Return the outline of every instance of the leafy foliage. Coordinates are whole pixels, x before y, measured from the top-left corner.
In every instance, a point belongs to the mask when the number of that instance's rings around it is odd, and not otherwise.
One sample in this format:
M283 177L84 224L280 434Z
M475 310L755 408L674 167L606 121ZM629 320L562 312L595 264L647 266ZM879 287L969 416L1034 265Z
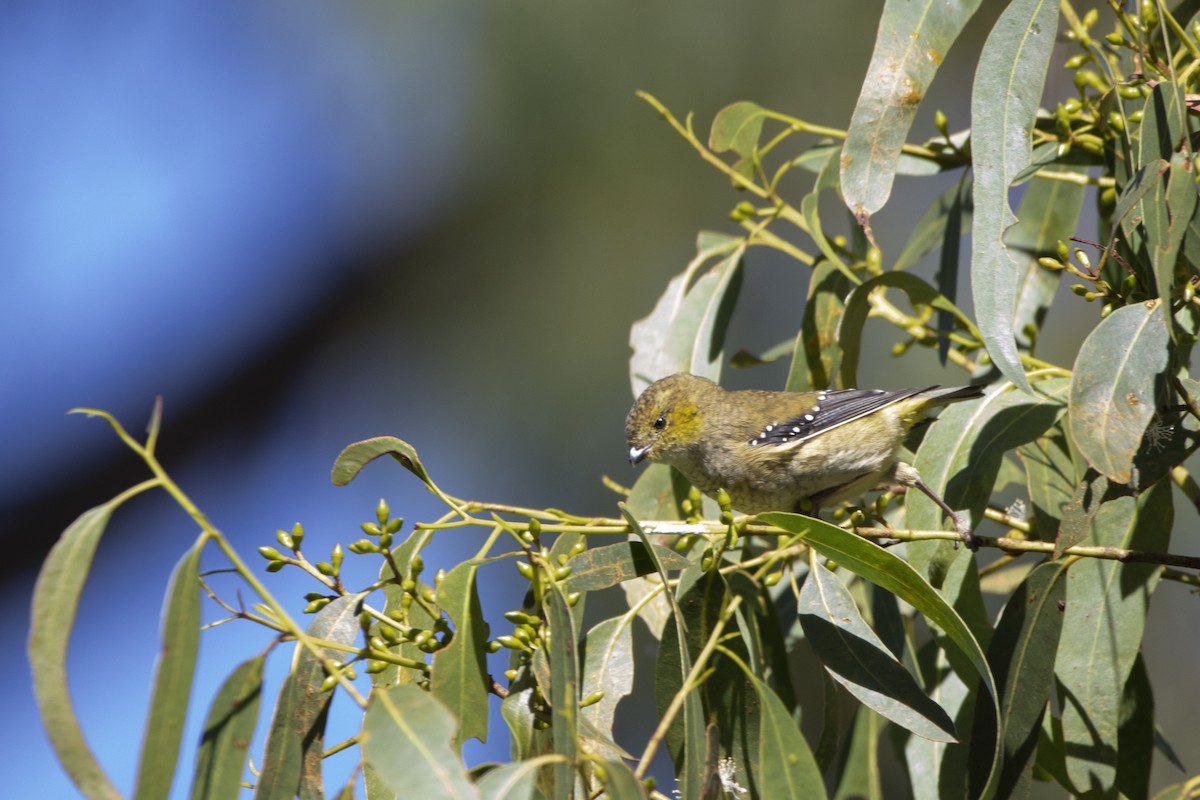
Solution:
M630 333L632 389L679 370L718 378L727 361L747 367L789 357L786 389L855 387L869 317L891 323L905 338L892 354L910 359L932 352L988 388L984 398L956 405L911 445L925 482L968 516L990 561L962 548L924 495L835 510L833 523L782 511L748 519L703 498L666 467L648 468L612 517L593 517L456 498L439 488L410 444L390 436L351 444L334 463L332 481L343 486L381 456L391 456L448 507L442 519L405 527L382 500L363 538L310 562L300 524L259 549L268 573L300 569L315 581L301 625L157 463L158 409L143 444L99 411L154 476L78 518L51 551L36 585L30 650L35 692L51 742L79 790L90 799L119 796L88 748L66 688L66 649L94 552L113 512L138 493L163 488L201 525L171 579L136 796L162 797L172 784L195 663L203 552L223 558L259 601L248 609L208 594L232 619L259 625L296 649L252 773L248 743L259 722L264 653L238 664L209 706L191 797L235 798L244 780L259 798L323 797L323 757L356 746L367 798L664 798L648 774L656 753L669 756L681 798L880 796L884 782L880 747L893 746L911 797L1028 797L1036 780L1086 797L1148 797L1153 752L1177 762L1154 723L1155 693L1140 651L1151 596L1162 578L1200 586L1200 561L1168 554L1178 496L1197 504L1200 490L1183 464L1197 447L1200 415L1189 361L1200 323L1200 210L1192 117L1200 56L1196 3L1143 2L1136 15L1113 3L1107 18L1048 0L1011 0L978 55L969 130L953 133L939 111L933 141L905 143L925 91L979 3L886 3L873 59L848 130L838 131L742 100L718 113L706 142L653 97L642 95L696 151L749 196L732 211L741 234L701 233L695 258ZM751 247L770 247L791 256L809 281L801 329L767 353L726 355L726 337ZM890 198L894 175L958 174L893 255L880 248L869 223ZM1039 359L1036 348L1064 274L1075 280L1065 302L1100 303L1094 324L1069 368ZM461 538L465 526L488 531L475 556L429 580L420 554L443 530ZM657 717L638 742L615 739L636 675L654 674ZM511 763L463 766L463 741L485 738L496 705L510 732ZM511 563L526 585L503 616L481 606L478 576ZM1059 28L1077 50L1067 61L1077 94L1039 108ZM325 726L334 692L363 711L362 731L347 743L325 743ZM809 653L824 665L821 712L796 692L796 663ZM974 319L956 300L959 245L970 234ZM365 587L343 585L345 553L379 560L378 579ZM1074 238L1088 186L1096 188L1101 243ZM829 192L846 203L852 228L835 234L820 210ZM800 169L816 176L796 206L783 196L781 179ZM584 630L586 598L603 591L609 615ZM632 643L642 624L659 646L652 659ZM935 281L906 270L936 253ZM1200 779L1163 788L1158 797L1184 797ZM998 622L987 609L985 591L1004 596ZM1022 498L1001 509L996 492L1004 487Z

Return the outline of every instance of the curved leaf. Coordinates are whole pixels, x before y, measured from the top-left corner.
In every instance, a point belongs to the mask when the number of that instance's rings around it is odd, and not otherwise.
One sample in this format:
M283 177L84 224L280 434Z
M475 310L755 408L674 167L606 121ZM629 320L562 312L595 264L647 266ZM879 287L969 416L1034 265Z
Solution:
M479 794L467 778L460 761L451 745L456 725L453 715L429 694L413 685L397 685L389 689L373 691L364 717L360 743L364 758L383 782L399 797L418 797L430 800L478 800Z
M572 570L565 584L568 591L590 591L604 589L632 579L657 572L643 542L630 541L588 549L570 558L567 565ZM686 557L675 551L659 545L653 545L659 562L669 571L683 569L691 563Z
M477 566L467 561L454 566L437 589L438 604L449 617L454 627L454 636L434 657L430 675L430 692L455 715L459 723L453 745L458 751L466 739L475 738L482 742L486 741L488 728L488 704L490 680L485 659L489 631L479 599L476 581Z
M162 616L162 642L143 739L135 796L136 800L149 800L168 797L177 764L198 652L200 627L200 605L199 558L205 539L200 539L182 558L172 573Z
M1070 395L1069 431L1076 447L1096 470L1115 482L1127 484L1131 481L1133 462L1147 428L1156 412L1155 381L1166 368L1169 359L1167 325L1162 301L1147 302L1119 308L1099 323L1082 344L1075 363Z
M865 218L883 206L889 196L901 150L919 106L947 52L979 5L979 0L919 0L888 0L885 4L871 60L853 115L841 156L841 182L846 204L858 219Z
M981 680L984 688L991 696L994 720L999 721L998 693L992 673L982 649L966 624L949 604L910 564L889 551L835 526L800 515L776 512L758 515L759 520L803 537L804 541L822 555L863 578L891 592L914 608L942 630L947 638L966 657ZM996 779L1000 756L998 736L990 760L989 777L984 794L990 797Z
M722 108L714 118L710 131L709 142L710 149L718 153L732 150L743 158L749 158L753 156L759 141L763 124L766 118L766 110L757 104L749 101L739 101Z
M293 667L280 690L268 735L254 800L293 800L302 784L311 785L320 779L320 762L326 717L332 693L319 691L326 675L321 662L301 644L297 643ZM317 613L306 632L309 636L349 645L354 642L360 632L357 609L363 595L348 595L336 598ZM340 660L346 656L339 651L324 647L325 658Z
M203 736L197 758L190 800L237 800L241 793L240 784L246 768L249 746L254 733L261 699L263 667L266 657L259 655L240 664L221 686L210 707L204 726Z
M862 331L870 309L870 294L879 287L897 288L905 292L913 305L927 305L950 314L971 334L977 337L983 337L969 317L929 284L917 276L907 272L887 272L873 278L856 287L846 299L846 307L838 332L838 340L843 353L839 371L840 387L853 388L857 386L856 374L861 347Z
M545 596L545 610L551 633L549 652L551 676L548 696L551 706L551 735L554 752L564 758L554 763L555 797L571 798L575 775L575 763L578 752L578 658L575 631L570 608L557 584L550 584Z
M1026 796L1032 775L1031 769L1042 721L1053 685L1054 663L1064 620L1062 606L1066 598L1066 566L1060 561L1043 563L1034 569L1008 600L988 650L988 658L1001 689L1001 725L1004 758L997 788L997 797ZM972 742L978 744L994 731L979 722L986 717L977 713ZM973 795L981 789L984 777L975 770L971 772ZM1018 791L1017 786L1026 786L1025 791Z
M812 753L796 722L780 699L762 680L750 673L745 673L757 697L761 712L757 755L752 760L750 767L758 797L767 798L802 798L820 800L826 796L823 778Z
M587 634L584 644L584 663L581 678L582 692L585 696L597 691L605 693L600 700L580 710L581 717L592 725L600 736L612 741L615 711L620 700L632 693L635 667L631 621L624 615L599 622Z
M957 741L952 720L940 706L925 695L914 679L864 620L849 591L834 574L814 559L799 596L799 618L807 639L829 673L863 704L900 726L932 741L951 742Z
M975 310L989 355L1003 375L1024 391L1031 391L1017 352L1013 319L1016 308L1016 287L1020 285L1024 270L1012 260L1004 240L1005 232L1017 221L1008 203L1008 189L1031 161L1030 133L1042 94L1058 21L1059 5L1055 0L1013 0L1001 14L981 52L972 89L971 126L975 177L972 246L972 281Z
M699 238L697 255L683 272L672 279L650 315L634 324L631 329L630 344L634 351L629 363L633 392L636 397L652 382L677 372L688 372L715 380L719 378L723 357L724 336L741 284L741 258L745 244L741 239L703 232ZM719 262L698 278L696 274L709 260L723 255Z
M32 668L34 694L46 733L62 766L81 793L90 800L121 800L121 796L106 775L89 748L72 706L66 672L67 651L81 595L96 549L113 511L121 504L111 501L83 513L69 526L51 549L39 573L34 591L28 654Z
M406 469L415 475L426 484L430 484L430 479L412 446L396 437L382 436L356 442L346 447L336 458L331 477L334 484L340 486L349 484L367 464L383 455L390 455Z
M1114 786L1123 690L1142 642L1150 596L1161 574L1157 565L1084 558L1070 567L1067 586L1068 603L1054 671L1062 688L1062 727L1065 744L1067 774L1076 787L1105 790ZM1090 535L1083 541L1088 544L1157 552L1166 551L1174 518L1170 482L1160 481L1139 497L1120 497L1103 503L1092 522Z
M815 266L809 281L808 294L800 329L791 347L792 359L785 386L787 391L810 391L834 388L834 368L840 353L838 331L842 321L847 297L855 285L834 263L823 261Z

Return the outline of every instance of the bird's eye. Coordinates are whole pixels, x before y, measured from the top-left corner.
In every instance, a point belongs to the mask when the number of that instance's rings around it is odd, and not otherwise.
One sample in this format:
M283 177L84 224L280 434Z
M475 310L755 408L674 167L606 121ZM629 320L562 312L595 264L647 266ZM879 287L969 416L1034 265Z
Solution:
M660 416L654 421L653 426L654 428L659 430L663 429L666 425L666 421L665 417Z

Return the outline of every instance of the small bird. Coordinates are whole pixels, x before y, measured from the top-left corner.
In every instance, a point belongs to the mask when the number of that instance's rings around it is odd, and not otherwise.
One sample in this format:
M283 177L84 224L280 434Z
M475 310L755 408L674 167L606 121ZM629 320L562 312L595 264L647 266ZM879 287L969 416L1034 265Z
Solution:
M898 460L899 450L910 428L946 404L983 396L982 386L967 386L941 389L936 386L895 390L834 390L811 392L727 391L711 380L680 372L653 383L636 400L625 423L631 465L646 459L675 467L692 484L709 496L724 488L734 509L751 515L769 511L803 511L815 516L821 507L859 496L870 490L895 485L915 487L930 497L953 521L967 546L974 545L969 527L921 478L913 467Z

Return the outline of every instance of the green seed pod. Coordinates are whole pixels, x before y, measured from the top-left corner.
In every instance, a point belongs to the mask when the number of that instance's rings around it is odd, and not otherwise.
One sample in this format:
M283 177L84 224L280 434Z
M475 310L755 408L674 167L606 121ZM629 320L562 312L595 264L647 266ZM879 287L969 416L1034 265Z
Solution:
M396 645L403 641L399 631L387 624L383 624L378 627L378 636L389 646Z
M1120 33L1116 32L1111 32L1104 37L1107 43L1115 47L1129 47L1128 43Z
M367 539L362 539L348 545L347 548L353 553L362 555L366 553L377 552L378 548L376 544Z
M943 136L948 137L948 121L944 112L939 109L935 111L934 121L936 130Z
M1080 67L1090 59L1086 54L1080 53L1068 58L1064 64L1064 68L1068 70L1074 70Z
M385 526L389 520L390 514L390 509L385 499L381 498L378 503L376 509L376 516L379 526Z
M495 640L500 646L510 650L524 651L529 649L524 643L512 636L501 635L503 636L497 636Z
M325 597L311 601L306 606L303 613L308 614L316 613L329 604L330 599Z
M866 259L867 266L870 270L876 272L880 270L882 265L882 251L877 247L872 247L867 250Z
M782 570L776 572L770 573L763 578L763 584L767 587L772 587L778 584L782 580L783 574Z
M378 546L379 550L385 550L389 548L393 540L393 534L389 532L384 532L379 538Z
M501 647L497 642L493 640L489 640L485 645L485 649L487 653L494 653L499 651Z
M386 670L389 665L387 662L378 660L370 660L365 670L367 674L377 674Z
M566 593L566 600L569 607L576 607L582 597L582 591L576 591Z
M365 522L360 524L360 528L367 536L378 536L382 534L382 530L379 525L373 522Z
M1085 301L1090 302L1094 301L1098 295L1096 292L1090 291L1086 291L1082 296L1084 297Z
M295 544L293 539L290 534L280 529L276 533L277 542L283 547L290 550L295 550Z
M368 641L369 647L378 651L387 651L389 646L383 639L381 636L372 636Z
M269 573L274 573L278 572L288 564L283 561L271 561L266 565L265 570Z
M1113 303L1108 303L1102 307L1100 315L1100 319L1104 319L1111 314L1115 307Z
M534 573L534 568L530 563L521 560L517 560L514 562L520 575L528 580L532 580Z
M313 591L305 594L304 599L308 602L318 599L323 598L328 596L318 591Z
M1118 112L1109 112L1107 120L1110 127L1119 132L1125 132L1125 118Z
M319 573L328 577L332 577L336 575L336 571L330 563L324 561L315 563L315 567Z
M275 549L268 546L263 546L258 548L258 553L265 559L272 561L282 561L285 557Z
M504 675L510 682L516 680L519 671L515 668L511 668L504 671Z
M1087 252L1080 248L1076 248L1073 254L1076 261L1086 269L1091 270L1091 265L1090 258Z
M1050 270L1061 270L1065 268L1063 264L1057 259L1050 257L1040 257L1038 260L1039 265Z
M440 588L446 577L447 572L443 569L440 569L435 573L434 584L436 588Z
M326 693L331 691L337 684L337 676L333 675L328 675L323 681L319 688L319 693Z
M861 527L865 525L867 520L865 514L859 509L855 509L850 516L850 521L853 526L857 527Z
M1195 285L1192 281L1188 281L1183 287L1181 296L1184 303L1191 303L1195 295Z
M558 582L566 580L572 574L572 568L568 566L564 566L553 570L553 576L555 581Z
M404 521L403 518L395 518L390 520L389 520L384 529L386 534L394 534L400 531L403 526Z
M585 708L595 704L604 698L605 694L603 691L595 691L582 698L579 702L579 708Z
M1139 85L1123 85L1118 87L1117 93L1124 99L1139 99L1141 96L1141 90ZM1132 113L1130 116L1130 120L1134 122Z
M720 509L728 511L731 507L731 500L729 495L724 488L719 488L716 495L716 500Z
M331 563L335 571L335 573L339 571L344 559L344 554L340 542L333 547L331 554Z
M542 529L541 521L536 518L531 518L528 525L528 529L529 533L536 537L540 536Z
M565 553L561 553L556 556L556 562L561 566L565 566L569 558L569 554Z
M301 523L295 523L291 532L291 535L296 548L300 547L305 534Z

